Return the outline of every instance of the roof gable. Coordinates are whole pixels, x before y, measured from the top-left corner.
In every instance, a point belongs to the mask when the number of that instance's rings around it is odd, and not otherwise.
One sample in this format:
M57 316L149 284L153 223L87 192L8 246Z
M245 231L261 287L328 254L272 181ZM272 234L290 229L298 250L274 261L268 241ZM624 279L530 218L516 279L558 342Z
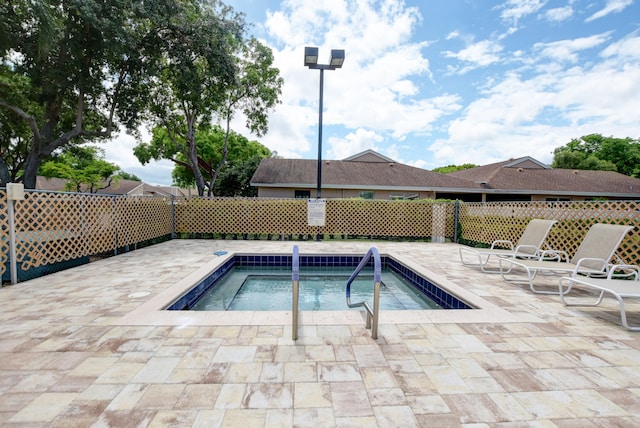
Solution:
M369 149L364 151L346 158L345 157L344 161L358 162L372 162L391 163L395 163L395 161L373 150Z
M550 169L550 167L543 163L531 157L528 156L516 159L503 166L506 168L517 168L538 169Z

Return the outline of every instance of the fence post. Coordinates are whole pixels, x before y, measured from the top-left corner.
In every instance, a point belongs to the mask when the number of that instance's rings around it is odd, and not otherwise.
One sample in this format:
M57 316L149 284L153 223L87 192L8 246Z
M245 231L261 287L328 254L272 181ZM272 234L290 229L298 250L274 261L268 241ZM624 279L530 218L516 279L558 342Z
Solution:
M172 194L171 197L171 205L172 209L171 212L172 218L172 222L171 239L174 239L175 237L175 195Z
M115 196L112 196L113 205L114 225L114 256L118 255L118 225L117 204L117 196L113 195Z
M453 239L455 243L458 243L459 238L458 236L459 216L459 201L460 200L456 199L454 205L454 239Z
M19 200L24 200L25 196L23 183L7 183L6 188L9 228L10 270L11 284L13 285L17 284L17 271L16 248L15 214L15 203Z

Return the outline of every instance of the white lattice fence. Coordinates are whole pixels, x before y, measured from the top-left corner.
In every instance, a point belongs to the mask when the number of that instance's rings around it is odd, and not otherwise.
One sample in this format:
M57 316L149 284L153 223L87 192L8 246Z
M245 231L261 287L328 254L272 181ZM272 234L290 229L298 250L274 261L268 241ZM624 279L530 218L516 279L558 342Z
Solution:
M435 223L442 236L453 237L453 204L435 204L427 201L397 201L346 199L330 199L326 201L326 223L324 227L307 226L307 201L303 199L262 199L210 198L178 198L176 202L176 233L238 234L315 234L404 237L431 237ZM435 205L440 209L434 210Z
M5 189L0 189L0 275L4 275L7 269L7 264L9 261L9 229L7 209L7 195Z
M616 255L627 263L640 264L640 201L589 201L587 202L559 202L467 203L461 204L460 215L462 238L466 240L488 244L497 239L508 239L516 243L531 218L557 219L557 223L552 228L546 241L550 247L567 251L570 255L574 254L590 226L596 223L602 223L632 225L636 226L623 241Z

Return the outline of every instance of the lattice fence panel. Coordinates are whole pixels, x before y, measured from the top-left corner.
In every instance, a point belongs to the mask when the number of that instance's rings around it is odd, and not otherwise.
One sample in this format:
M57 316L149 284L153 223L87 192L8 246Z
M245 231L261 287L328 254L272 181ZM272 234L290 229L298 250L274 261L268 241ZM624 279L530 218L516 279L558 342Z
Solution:
M181 233L258 234L311 234L315 233L345 235L422 237L431 236L434 229L434 217L437 221L438 231L444 236L453 237L453 204L435 204L423 201L393 201L346 199L328 199L326 205L326 225L322 227L307 226L307 201L303 199L245 199L223 198L178 198L176 202L176 232Z
M7 209L7 195L5 190L0 189L0 278L7 270L7 264L9 260L9 229Z
M78 194L69 195L79 202L77 214L82 220L82 234L85 240L85 249L83 255L92 255L111 251L116 248L115 221L115 197L111 196Z
M623 241L616 255L622 262L640 264L640 201L588 201L586 202L539 202L489 203L461 203L460 220L462 227L462 237L467 240L489 244L497 239L509 239L516 243L529 221L534 218L556 219L558 221L551 230L547 242L550 247L567 251L572 257L591 225L601 223L632 225L636 226Z
M21 269L25 270L49 264L78 258L87 254L86 247L86 231L83 217L84 199L72 194L27 192L23 201L17 201L15 206L16 242L16 261L21 264Z
M320 228L322 233L335 234L382 236L420 237L431 236L433 225L433 204L420 201L394 201L347 199L343 200L337 199L327 200L327 220L325 228ZM446 218L441 219L446 222Z
M307 225L307 216L306 199L248 199L226 198L177 198L176 203L176 232L181 233L259 234L305 234L314 233L316 229Z
M172 202L171 198L145 196L124 196L115 198L115 230L117 246L120 247L137 243L169 235L172 233Z

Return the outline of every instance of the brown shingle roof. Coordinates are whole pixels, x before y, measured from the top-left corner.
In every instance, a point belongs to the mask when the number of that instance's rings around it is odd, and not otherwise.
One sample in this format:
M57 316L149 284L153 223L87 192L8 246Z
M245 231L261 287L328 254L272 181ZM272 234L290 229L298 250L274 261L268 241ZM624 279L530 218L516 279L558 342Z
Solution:
M388 188L393 187L405 189L415 188L428 189L482 189L479 185L459 178L397 163L325 160L322 164L322 181L323 187L346 188ZM262 185L290 187L295 186L311 187L316 185L317 179L317 160L269 158L263 160L252 177L251 184L258 187Z
M460 171L452 172L447 175L483 184L486 189L500 190L504 193L513 192L525 192L540 193L545 192L565 194L582 194L625 197L625 196L637 198L640 194L640 180L616 172L604 171L557 169L542 167L537 168L519 167L517 161L510 160Z

